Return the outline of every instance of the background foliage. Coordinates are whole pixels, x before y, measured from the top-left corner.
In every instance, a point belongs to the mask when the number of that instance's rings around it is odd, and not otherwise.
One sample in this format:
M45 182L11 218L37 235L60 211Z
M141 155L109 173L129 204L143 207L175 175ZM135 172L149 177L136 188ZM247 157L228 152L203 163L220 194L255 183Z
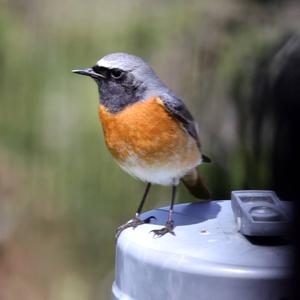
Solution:
M252 105L257 91L259 71L266 70L284 39L299 28L300 6L298 1L254 1L246 0L196 1L151 1L125 0L121 1L79 0L52 1L28 0L0 0L0 260L0 299L53 299L58 300L109 299L113 273L114 249L114 229L132 215L143 192L144 185L125 174L113 161L105 147L97 114L98 96L95 84L90 80L73 75L70 71L75 68L91 66L106 53L123 51L141 56L150 63L160 76L187 104L199 124L204 152L213 159L214 163L200 168L208 183L215 199L229 199L231 190L247 188L274 188L271 163L274 128L271 117L263 118L260 128L253 126L257 114ZM151 193L147 209L168 204L170 189L155 187ZM181 187L178 199L188 202L194 200ZM262 139L257 139L255 133L259 129Z

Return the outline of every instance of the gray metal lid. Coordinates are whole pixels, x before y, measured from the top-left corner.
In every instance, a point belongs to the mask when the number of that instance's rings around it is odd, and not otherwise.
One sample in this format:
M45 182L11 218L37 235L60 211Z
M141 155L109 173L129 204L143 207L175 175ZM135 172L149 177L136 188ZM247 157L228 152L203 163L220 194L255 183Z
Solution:
M262 245L250 240L238 232L230 202L226 200L202 203L184 204L176 205L174 215L176 236L168 234L160 238L154 238L150 231L163 226L167 218L168 207L158 209L147 212L142 215L142 219L152 215L157 218L154 224L146 224L133 229L127 229L120 236L117 244L116 263L116 277L113 287L114 299L205 299L256 299L276 299L280 295L285 296L286 291L284 281L288 279L290 275L292 247L283 241ZM271 298L263 298L264 293L275 296ZM236 287L229 292L228 288ZM243 298L232 298L238 296ZM255 286L251 285L255 282Z

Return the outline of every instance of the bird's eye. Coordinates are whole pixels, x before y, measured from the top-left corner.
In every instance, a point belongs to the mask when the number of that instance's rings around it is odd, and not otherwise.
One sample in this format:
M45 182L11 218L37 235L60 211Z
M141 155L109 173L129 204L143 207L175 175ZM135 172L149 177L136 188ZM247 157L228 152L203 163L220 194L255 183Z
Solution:
M112 68L111 73L112 78L116 79L120 79L122 77L123 73L120 69L113 69Z

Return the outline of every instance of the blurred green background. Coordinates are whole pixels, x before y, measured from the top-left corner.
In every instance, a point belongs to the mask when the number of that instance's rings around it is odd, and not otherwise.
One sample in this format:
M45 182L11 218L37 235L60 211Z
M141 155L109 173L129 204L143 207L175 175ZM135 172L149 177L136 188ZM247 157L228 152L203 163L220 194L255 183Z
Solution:
M251 113L247 102L251 98L255 75L262 60L287 34L300 28L300 6L298 1L209 0L171 1L151 1L125 0L121 1L79 0L52 1L30 0L0 0L0 217L0 300L19 299L53 299L58 300L109 299L114 272L114 229L132 216L143 193L144 185L124 173L115 163L105 147L97 113L98 93L94 81L71 74L71 69L91 66L103 55L113 52L127 52L141 56L150 63L164 81L185 101L199 124L204 151L215 163L200 167L215 199L229 199L231 189L272 187L269 163L270 159L269 126L264 127L264 142L260 147L259 158L252 148ZM146 209L169 204L170 192L168 188L156 186L151 192ZM193 201L182 186L177 199L183 202Z

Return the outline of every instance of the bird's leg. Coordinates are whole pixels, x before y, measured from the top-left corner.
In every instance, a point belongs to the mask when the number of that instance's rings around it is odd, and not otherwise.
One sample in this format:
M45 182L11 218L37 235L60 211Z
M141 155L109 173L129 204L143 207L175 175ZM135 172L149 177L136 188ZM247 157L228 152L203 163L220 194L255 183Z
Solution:
M153 216L151 216L145 219L146 220L141 220L139 217L140 214L144 205L146 199L151 186L151 183L148 183L144 192L143 198L142 199L139 205L135 215L133 218L126 223L118 227L116 231L116 238L118 238L122 231L130 227L135 228L139 225L146 223L150 223L151 219L155 219L155 217Z
M175 200L176 192L176 188L175 184L172 188L172 195L170 208L169 210L167 222L166 221L165 227L164 227L160 229L150 231L154 233L154 237L160 237L166 234L167 233L171 233L172 235L176 235L175 234L173 230L174 229L173 212L173 208Z

